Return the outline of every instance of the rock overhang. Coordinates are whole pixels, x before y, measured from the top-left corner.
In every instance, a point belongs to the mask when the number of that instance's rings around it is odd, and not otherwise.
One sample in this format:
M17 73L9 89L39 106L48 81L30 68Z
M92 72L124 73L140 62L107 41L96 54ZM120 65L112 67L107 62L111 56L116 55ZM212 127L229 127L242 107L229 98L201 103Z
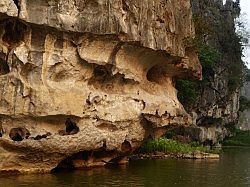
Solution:
M74 22L78 27L69 27L72 22L58 24L58 18L62 19L64 15L45 21L41 21L45 16L33 17L46 8L48 17L50 8L55 5L62 6L59 2L50 3L44 0L37 3L41 6L39 10L35 7L34 1L20 1L19 15L10 15L3 11L0 26L0 56L10 70L0 74L0 101L1 127L4 133L0 140L3 152L0 156L7 160L6 163L0 163L0 170L8 170L31 171L31 168L45 168L52 169L65 158L84 151L96 152L101 151L113 152L103 157L104 162L94 158L89 153L89 160L82 161L82 166L91 166L95 161L100 164L107 162L129 150L135 150L145 138L158 136L164 134L164 128L170 125L187 125L191 123L191 119L177 99L177 95L174 85L173 79L177 77L201 78L201 69L196 52L184 46L183 39L192 36L192 21L188 19L190 24L186 29L177 26L174 19L164 20L152 18L150 28L141 26L141 32L145 30L149 33L154 30L154 34L149 34L150 37L155 37L155 41L148 40L145 34L138 38L132 28L140 24L127 22L124 27L120 25L116 28L131 28L126 30L108 28L104 29L99 25L87 30ZM19 142L11 140L9 134L13 128L27 129L31 135ZM68 133L64 130L68 117L80 129L76 134ZM170 31L162 31L157 34L156 30L162 27L156 24L169 21ZM189 0L182 4L168 2L171 7L180 6L185 9L184 14L189 8ZM126 10L134 11L136 17L136 12L133 8L138 2L129 1ZM108 25L99 19L105 20L105 16L97 18L96 24ZM81 17L87 17L88 8L86 12L76 13ZM99 3L108 1L99 1L98 6L103 6L106 12L106 4ZM73 9L69 8L66 12L72 15ZM10 31L5 27L12 25L7 23L13 23ZM28 159L24 159L23 155L32 155ZM22 137L22 131L17 131L18 135ZM180 13L173 10L178 18ZM11 156L5 157L10 152L14 152ZM173 35L172 40L167 37ZM141 24L146 24L144 19ZM114 9L113 4L110 13ZM119 18L114 14L115 19ZM159 128L160 132L155 133ZM191 9L187 15L191 14ZM95 32L90 31L95 28ZM39 139L35 137L45 137Z

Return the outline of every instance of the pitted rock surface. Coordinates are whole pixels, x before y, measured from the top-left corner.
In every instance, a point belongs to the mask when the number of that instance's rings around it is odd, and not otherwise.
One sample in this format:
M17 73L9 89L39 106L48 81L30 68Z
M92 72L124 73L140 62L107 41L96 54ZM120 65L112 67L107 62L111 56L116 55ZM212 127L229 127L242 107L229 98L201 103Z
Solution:
M191 119L177 99L177 93L174 87L174 78L179 77L191 77L201 79L201 69L196 52L185 46L185 38L193 37L194 31L192 20L192 14L189 0L164 1L160 0L145 0L141 1L131 0L98 0L73 1L59 0L55 1L45 0L23 0L19 1L5 0L0 2L0 144L0 171L41 172L48 172L63 163L65 159L70 159L72 167L87 167L116 162L123 162L122 157L139 147L142 142L149 136L153 137L162 135L166 126L171 125L188 125L192 123Z

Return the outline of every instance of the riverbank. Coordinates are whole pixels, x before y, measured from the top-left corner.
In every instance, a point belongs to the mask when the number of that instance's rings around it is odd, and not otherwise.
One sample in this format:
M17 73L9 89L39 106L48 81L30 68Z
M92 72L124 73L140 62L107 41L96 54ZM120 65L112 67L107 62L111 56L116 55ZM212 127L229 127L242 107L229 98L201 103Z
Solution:
M155 152L156 153L144 154L137 154L130 157L130 160L150 159L160 159L173 158L190 159L219 159L220 157L220 155L219 154L207 153L202 152L190 153L171 153Z
M171 157L172 158L194 159L218 159L219 157L220 150L216 149L210 149L210 147L200 145L198 142L184 143L183 143L173 140L164 137L156 140L151 140L144 143L138 150L136 154L130 157L130 159L134 160L141 159L162 159Z
M233 136L231 137L226 138L222 143L223 146L245 146L250 147L250 131L243 131L238 129L233 132Z
M141 147L131 155L130 156L126 154L115 157L108 157L107 152L82 152L75 156L72 156L61 162L57 167L52 170L48 169L46 170L39 168L30 168L27 170L5 170L4 172L28 174L35 173L53 173L65 169L75 170L88 168L87 169L99 167L118 165L126 165L130 161L136 160L157 159L177 158L186 159L219 159L220 157L218 149L214 150L207 146L203 146L198 143L199 142L182 143L178 141L164 137L154 140L150 140L143 143ZM100 158L101 155L106 155L105 159Z
M227 148L223 151L220 159L197 160L181 159L148 159L131 161L129 165L125 165L113 167L103 167L90 169L74 170L62 170L59 172L51 174L35 175L24 175L0 174L1 186L13 187L18 186L44 186L48 187L63 186L86 186L90 187L103 186L162 186L170 187L175 186L224 186L228 187L243 186L250 186L249 176L250 160L250 148L241 148Z

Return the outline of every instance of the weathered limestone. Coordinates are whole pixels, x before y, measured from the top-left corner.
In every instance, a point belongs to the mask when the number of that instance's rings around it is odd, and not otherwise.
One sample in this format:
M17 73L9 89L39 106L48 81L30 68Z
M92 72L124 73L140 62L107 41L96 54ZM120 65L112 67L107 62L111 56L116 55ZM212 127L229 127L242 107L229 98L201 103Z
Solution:
M173 78L183 76L201 79L201 68L196 53L190 49L185 48L184 39L193 36L193 27L191 17L190 0L166 1L132 1L111 1L106 0L92 1L71 1L61 0L55 1L41 0L37 1L23 0L18 2L16 7L10 9L14 12L18 7L18 16L0 8L0 125L1 129L0 146L0 171L41 172L49 172L59 165L69 165L73 167L86 167L124 161L124 157L137 148L145 138L157 136L167 125L187 125L191 123L191 119L177 99ZM5 0L2 7L13 7L13 0Z
M20 12L19 17L24 21L41 25L47 25L61 30L83 32L98 34L114 34L124 41L139 41L143 46L159 50L165 50L179 56L185 56L185 47L183 44L183 38L192 36L194 29L192 22L192 14L190 8L190 0L185 0L181 1L145 0L140 1L130 0L76 0L72 1L64 0L59 0L55 1L49 0L41 0L37 1L29 0L22 0L20 3Z
M203 81L199 83L197 91L197 100L190 106L185 106L192 117L194 126L190 129L189 126L185 135L193 138L201 142L212 141L215 145L231 133L226 129L227 125L237 124L239 116L240 83L242 78L242 72L244 65L242 61L241 46L239 37L237 33L235 33L236 28L235 24L235 20L241 12L238 3L233 0L228 0L223 3L223 0L191 0L193 13L195 17L204 21L205 25L201 24L197 21L197 31L203 32L203 40L219 53L219 58L211 64L206 62L206 59L203 59ZM209 23L207 28L205 22ZM204 53L202 52L204 56L209 50Z
M242 110L244 111L240 111L239 114L239 120L237 126L239 129L244 130L249 130L250 128L250 111L248 107L241 107L243 108ZM244 102L249 102L250 98L250 82L247 80L244 84L242 88L241 89L241 95L242 99L247 100ZM247 104L245 103L241 103L243 106Z
M0 13L3 13L8 15L9 16L14 16L14 17L18 16L18 9L14 2L15 1L5 0L1 0L0 5Z

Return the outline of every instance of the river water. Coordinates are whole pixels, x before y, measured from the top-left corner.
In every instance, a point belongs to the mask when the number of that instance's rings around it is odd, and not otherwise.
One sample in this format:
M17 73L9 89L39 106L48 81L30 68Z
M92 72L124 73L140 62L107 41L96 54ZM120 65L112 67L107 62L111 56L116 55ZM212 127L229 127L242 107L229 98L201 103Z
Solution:
M250 186L250 148L224 148L220 160L194 160L176 159L154 160L144 160L132 161L128 166L120 166L105 168L98 168L89 170L67 171L62 171L54 174L32 175L20 175L0 174L0 187L17 187L21 186L40 187L61 187L95 186L117 186L115 187L126 186L136 187L143 186L156 187L167 186L171 187L176 186L186 187L190 186L199 187L213 186L236 187Z

